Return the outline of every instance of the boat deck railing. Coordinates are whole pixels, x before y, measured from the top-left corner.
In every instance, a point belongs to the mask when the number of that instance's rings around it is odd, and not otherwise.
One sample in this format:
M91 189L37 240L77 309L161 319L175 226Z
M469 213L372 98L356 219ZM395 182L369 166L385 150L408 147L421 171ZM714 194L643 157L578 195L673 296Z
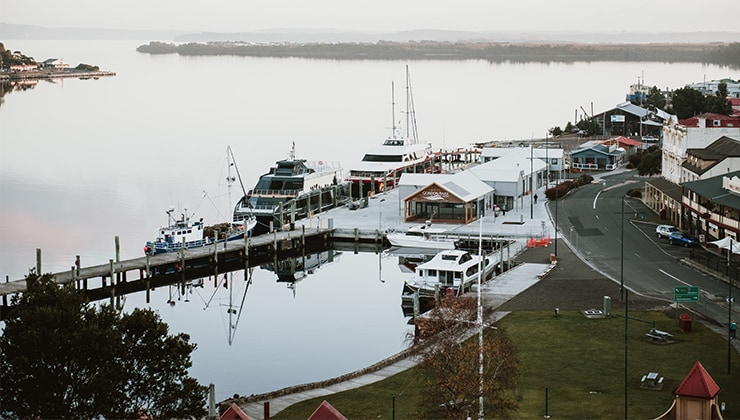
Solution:
M248 196L273 197L277 198L280 197L296 197L300 194L300 190L285 190L263 189L253 189L248 192Z

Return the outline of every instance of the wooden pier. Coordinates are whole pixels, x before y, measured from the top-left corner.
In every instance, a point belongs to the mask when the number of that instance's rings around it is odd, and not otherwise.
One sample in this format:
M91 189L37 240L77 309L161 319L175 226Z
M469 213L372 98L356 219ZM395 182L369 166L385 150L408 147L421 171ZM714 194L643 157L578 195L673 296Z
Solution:
M114 299L127 294L145 291L148 303L151 290L160 286L179 284L184 290L187 281L254 267L271 262L276 264L280 260L333 249L361 252L381 252L389 246L384 233L378 229L334 228L331 223L328 229L301 226L294 230L282 230L228 242L154 255L147 255L125 260L110 259L108 263L85 267L74 265L67 271L50 274L57 284L74 284L76 289L84 291L90 300ZM2 301L0 308L0 319L4 318L10 305L9 297L27 291L27 279L0 282L0 294ZM496 248L496 242L501 242L501 238L491 238L485 240L487 248ZM477 236L461 235L458 239L477 242ZM40 250L37 256L37 271L41 271Z
M382 250L385 239L383 234L375 230L344 229L340 230L301 227L296 230L275 232L228 242L154 255L150 255L119 261L111 260L106 264L85 267L71 266L70 270L51 274L54 281L60 284L73 283L78 290L84 290L91 300L113 298L134 292L145 291L149 302L149 290L160 286L180 283L184 286L186 281L241 269L246 269L282 259L330 249L334 241L353 244L358 251L365 251L369 249ZM0 310L4 315L9 305L8 297L28 290L26 279L7 280L0 284L0 295L3 301Z

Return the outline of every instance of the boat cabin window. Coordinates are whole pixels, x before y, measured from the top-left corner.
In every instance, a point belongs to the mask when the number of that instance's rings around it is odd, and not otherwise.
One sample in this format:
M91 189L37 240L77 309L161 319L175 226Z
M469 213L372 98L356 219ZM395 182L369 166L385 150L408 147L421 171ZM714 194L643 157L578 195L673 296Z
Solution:
M449 261L454 261L457 259L457 255L442 255L442 260Z
M383 155L367 154L362 158L363 162L402 162L404 157L401 155Z
M462 264L468 261L472 260L472 256L470 254L466 253L467 254L463 254L460 258L459 264Z
M469 267L466 271L466 276L469 277L475 275L478 271L478 266L476 263L476 265Z

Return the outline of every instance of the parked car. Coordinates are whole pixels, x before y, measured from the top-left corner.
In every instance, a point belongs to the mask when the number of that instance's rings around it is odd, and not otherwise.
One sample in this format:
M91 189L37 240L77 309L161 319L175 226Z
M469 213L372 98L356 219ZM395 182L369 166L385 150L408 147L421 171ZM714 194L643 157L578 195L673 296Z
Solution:
M671 225L658 225L656 228L656 236L659 238L669 238L672 232L679 232L681 231L675 226Z
M679 231L680 232L672 232L668 238L670 245L681 245L685 247L694 246L699 242L694 238L689 237Z

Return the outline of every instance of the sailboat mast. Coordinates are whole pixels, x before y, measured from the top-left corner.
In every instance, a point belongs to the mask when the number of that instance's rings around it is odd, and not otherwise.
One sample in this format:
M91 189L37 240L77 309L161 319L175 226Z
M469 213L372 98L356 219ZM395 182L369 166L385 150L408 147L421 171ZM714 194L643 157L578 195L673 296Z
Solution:
M411 115L410 100L410 80L409 76L408 65L406 67L406 135L405 137L410 140L410 119Z
M396 137L396 133L395 112L395 90L394 83L392 80L391 85L392 109L392 133L391 137L394 138Z

